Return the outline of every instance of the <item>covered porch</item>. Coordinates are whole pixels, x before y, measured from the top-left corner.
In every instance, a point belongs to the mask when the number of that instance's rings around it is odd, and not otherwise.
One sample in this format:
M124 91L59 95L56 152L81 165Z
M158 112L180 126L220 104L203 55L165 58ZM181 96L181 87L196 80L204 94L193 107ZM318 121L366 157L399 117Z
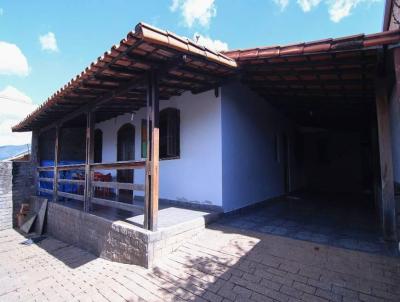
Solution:
M37 171L36 180L38 195L65 206L112 220L120 219L154 232L161 228L186 222L191 219L208 216L213 210L206 207L195 209L187 204L178 202L172 203L164 202L159 205L160 115L160 102L178 96L187 91L197 94L211 90L218 96L218 87L235 73L236 64L234 60L170 33L140 23L127 37L97 60L50 98L45 103L18 125L12 131L32 131L32 161ZM132 129L127 127L118 132L117 155L114 160L102 160L101 151L102 142L96 128L106 121L121 116L133 118L139 110L146 112L141 127L140 157L136 156L130 146L132 141ZM167 142L161 140L161 152L174 153L173 146Z
M389 241L398 242L399 201L395 190L398 180L397 170L400 157L396 143L399 132L399 48L399 30L369 35L360 35L282 46L277 46L231 51L226 54L237 61L241 71L242 84L253 91L257 96L251 106L258 106L258 110L249 110L253 128L262 129L254 133L251 139L240 137L247 144L242 155L250 152L258 159L251 170L259 179L257 191L267 193L272 182L261 181L272 177L262 168L268 165L275 171L276 189L275 197L282 194L287 196L266 204L262 215L259 211L256 218L264 223L265 229L259 222L253 229L275 230L290 233L287 229L280 229L281 225L269 224L276 220L284 223L306 226L312 224L314 234L308 233L308 239L326 227L325 222L330 221L329 227L342 225L353 236L352 240L359 240L357 233L370 233L376 243L380 236ZM231 103L239 93L250 99L251 94L238 89L230 95ZM333 242L344 231L339 231L327 240ZM303 231L295 228L293 235L301 237ZM265 121L277 117L274 126ZM260 105L261 99L269 105L264 108ZM273 148L262 142L268 139ZM232 192L232 199L241 192ZM242 119L243 127L248 120ZM248 109L243 101L243 110ZM341 224L346 219L348 226ZM368 220L369 228L365 228Z

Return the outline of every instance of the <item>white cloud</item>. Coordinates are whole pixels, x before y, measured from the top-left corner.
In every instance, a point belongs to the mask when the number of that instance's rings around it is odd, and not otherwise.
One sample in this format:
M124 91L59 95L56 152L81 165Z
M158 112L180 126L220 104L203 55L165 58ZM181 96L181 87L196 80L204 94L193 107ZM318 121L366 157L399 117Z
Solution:
M288 5L289 4L289 0L272 0L280 7L281 11L285 10L285 9Z
M205 27L209 26L211 18L216 17L216 7L213 0L173 0L169 9L174 12L178 10L180 11L184 19L184 24L188 27L192 27L196 23L200 24L200 25Z
M304 12L310 12L313 8L318 6L322 1L327 6L329 15L331 20L336 23L340 22L344 17L351 15L352 10L356 7L361 3L371 4L372 3L381 1L383 0L322 0L297 0L297 3ZM282 12L288 5L290 0L272 0L281 8Z
M38 37L41 45L42 50L45 50L51 52L58 52L59 50L57 44L56 38L54 33L53 32L49 32L46 34Z
M171 11L175 12L179 7L181 0L172 0L172 2L170 8Z
M19 122L35 109L37 107L32 102L31 98L12 86L8 86L0 91L0 107L3 108L0 112L0 146L5 145L18 145L23 144L30 143L31 133L12 133L11 127L15 125Z
M1 41L0 40L0 75L12 75L27 76L29 73L29 68L28 63L26 58L22 52L17 45Z
M218 51L227 51L228 49L228 44L219 40L214 40L207 36L204 36L198 33L195 33L193 37L193 40L198 42L197 43L200 45L205 46L213 50Z
M351 10L355 8L362 0L334 0L336 1L331 1L329 5L329 11L330 19L334 22L340 22L343 18L348 16L351 14Z
M322 0L297 0L298 5L299 5L304 12L308 12L309 11L314 7L318 6L321 1Z

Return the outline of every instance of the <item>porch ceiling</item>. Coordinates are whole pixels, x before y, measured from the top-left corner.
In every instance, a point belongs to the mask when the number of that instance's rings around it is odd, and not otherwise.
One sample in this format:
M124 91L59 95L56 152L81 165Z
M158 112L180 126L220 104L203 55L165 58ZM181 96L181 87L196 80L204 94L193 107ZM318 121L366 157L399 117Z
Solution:
M383 45L398 43L400 39L400 31L396 30L370 35L358 35L334 39L329 39L292 45L239 50L224 53L238 62L242 76L242 81L261 96L301 124L309 126L317 126L329 124L338 124L338 119L344 124L354 122L355 118L359 122L368 120L371 116L370 112L374 109L373 103L374 97L374 81L379 66L382 62L381 50Z
M168 99L185 91L200 92L217 86L222 81L235 73L236 62L224 55L203 47L169 32L160 30L140 22L136 27L134 32L130 32L119 44L114 46L52 96L35 111L11 129L18 132L28 131L48 125L77 110L84 105L93 105L107 97L109 101L96 108L96 120L100 121L108 119L127 112L133 112L146 105L146 73L151 69L159 69L159 91L160 99Z

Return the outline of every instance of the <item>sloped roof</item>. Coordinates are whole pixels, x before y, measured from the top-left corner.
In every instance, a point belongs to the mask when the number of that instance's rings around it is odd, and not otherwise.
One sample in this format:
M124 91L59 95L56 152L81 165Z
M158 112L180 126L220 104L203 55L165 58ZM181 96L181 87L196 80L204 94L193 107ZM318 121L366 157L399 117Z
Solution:
M367 35L361 34L337 38L333 38L308 42L299 43L282 46L271 46L251 48L240 50L233 50L224 52L225 55L238 62L249 60L271 59L289 56L300 55L304 55L320 53L354 50L363 49L371 47L397 43L400 41L400 30L393 30Z
M376 64L376 48L400 42L400 31L396 30L367 35L355 35L346 37L280 46L270 46L228 51L221 53L199 45L188 39L180 37L170 32L158 29L140 22L133 32L128 33L127 37L114 46L68 83L12 129L14 131L29 131L49 124L87 104L94 105L104 99L110 100L96 109L96 121L105 120L126 112L133 112L146 105L146 74L148 70L155 68L163 71L160 77L160 99L166 99L178 95L185 91L200 92L216 87L239 72L244 80L250 80L250 84L260 84L259 80L276 85L281 78L270 79L265 76L274 76L266 72L275 73L278 77L280 72L293 72L292 79L297 77L298 73L303 71L310 72L317 70L335 68L340 64L346 68L353 65L352 59L360 57L370 59ZM283 90L271 90L280 93L288 87L282 85ZM318 81L325 79L317 74ZM269 91L268 85L261 92ZM344 88L338 83L339 89Z
M97 117L101 120L107 119L127 111L134 111L145 105L145 84L146 72L153 67L164 71L163 76L160 80L160 97L166 99L188 90L194 92L203 90L211 87L232 74L237 65L234 60L220 53L199 45L190 40L167 31L161 30L144 23L140 23L135 27L135 31L129 32L126 38L106 52L82 72L72 79L17 125L12 128L13 131L27 131L41 127L57 119L87 103L96 103L96 101L108 96L112 101L100 108Z

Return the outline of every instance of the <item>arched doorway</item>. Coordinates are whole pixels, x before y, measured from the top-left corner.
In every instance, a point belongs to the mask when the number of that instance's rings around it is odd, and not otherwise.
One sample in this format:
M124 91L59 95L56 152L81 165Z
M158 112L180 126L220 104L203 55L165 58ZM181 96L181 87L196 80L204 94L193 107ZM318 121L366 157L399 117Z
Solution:
M134 160L135 156L135 127L131 124L125 124L118 130L117 139L117 161L123 161ZM133 183L134 178L134 174L133 170L117 170L117 181L124 183ZM133 193L131 190L120 190L117 192L117 197L121 201L131 201Z

